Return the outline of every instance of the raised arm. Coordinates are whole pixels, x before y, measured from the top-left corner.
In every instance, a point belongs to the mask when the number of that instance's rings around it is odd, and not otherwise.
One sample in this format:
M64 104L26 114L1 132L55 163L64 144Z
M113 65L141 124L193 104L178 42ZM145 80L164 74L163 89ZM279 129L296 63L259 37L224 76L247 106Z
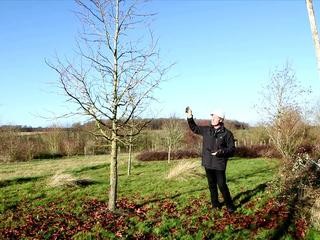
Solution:
M193 118L192 111L190 107L187 107L186 110L186 114L189 127L193 133L201 135L202 133L201 129L195 122Z

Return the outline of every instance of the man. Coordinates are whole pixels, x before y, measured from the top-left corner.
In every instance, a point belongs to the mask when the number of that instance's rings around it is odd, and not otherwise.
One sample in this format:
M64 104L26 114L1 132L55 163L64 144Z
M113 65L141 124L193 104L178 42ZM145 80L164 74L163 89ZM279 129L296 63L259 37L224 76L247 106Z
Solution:
M234 136L229 130L224 127L224 120L225 116L222 111L215 111L211 113L211 122L210 126L198 126L193 119L192 111L188 106L186 110L188 124L191 130L196 134L201 135L203 139L202 148L202 165L205 169L209 187L211 198L212 208L221 208L221 204L218 199L218 192L217 185L222 195L228 211L231 213L235 211L235 207L232 200L226 181L226 171L227 161L229 157L232 157L235 151Z

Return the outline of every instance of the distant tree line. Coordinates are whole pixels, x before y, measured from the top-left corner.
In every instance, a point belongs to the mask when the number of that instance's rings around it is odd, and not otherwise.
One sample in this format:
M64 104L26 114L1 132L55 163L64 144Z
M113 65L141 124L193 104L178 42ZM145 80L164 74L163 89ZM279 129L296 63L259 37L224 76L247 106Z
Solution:
M23 126L6 125L0 126L0 162L29 161L35 159L57 158L66 156L106 154L110 154L110 145L101 140L90 133L94 127L94 122L89 122L84 124L76 123L69 127L64 127L54 126L43 128L35 128ZM181 132L181 138L171 146L171 153L173 157L176 151L187 150L195 152L200 152L201 146L201 138L193 133L189 130L185 119L180 119L161 118L157 119L153 119L141 133L141 134L134 138L132 147L133 153L159 151L168 152L169 133L168 124L170 121L176 122L180 127L174 135ZM243 157L260 157L258 156L272 157L281 156L277 150L273 147L270 139L263 126L252 126L242 122L229 120L224 124L233 131L235 136L238 156ZM320 157L320 132L319 127L305 124L303 141L295 148L294 152L307 152L316 157ZM128 152L129 146L120 142L118 148L119 153ZM209 120L200 119L196 122L200 125L209 124Z
M54 158L65 156L82 155L107 154L110 152L110 146L100 139L91 134L94 128L94 122L83 123L76 123L69 127L54 126L48 127L38 127L34 128L29 126L13 125L4 125L0 126L0 158L2 162L23 161L28 161L33 159ZM149 123L141 134L134 139L133 146L133 151L138 152L148 150L167 150L165 126L169 119L161 118L159 119L137 119L136 121L144 122L148 121ZM173 119L182 126L181 132L182 138L178 145L180 149L190 147L191 144L193 149L199 149L199 140L194 136L190 136L191 134L188 130L185 119ZM120 142L118 148L120 152L128 152L128 145ZM231 120L230 124L236 126L249 126L244 123L232 122ZM106 120L106 125L111 123ZM199 122L205 122L204 120Z

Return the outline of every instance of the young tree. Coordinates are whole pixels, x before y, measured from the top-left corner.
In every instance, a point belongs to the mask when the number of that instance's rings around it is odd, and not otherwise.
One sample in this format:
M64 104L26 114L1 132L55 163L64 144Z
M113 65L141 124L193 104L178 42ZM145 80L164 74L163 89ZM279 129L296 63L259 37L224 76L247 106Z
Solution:
M93 133L96 137L100 137L111 144L110 184L108 209L114 211L116 207L118 178L117 166L118 152L117 154L118 143L128 136L138 134L144 125L130 133L128 123L133 116L140 116L152 98L152 92L160 84L167 69L160 65L157 43L154 39L152 32L148 27L148 20L152 15L138 13L138 1L110 0L75 0L80 9L77 13L83 28L77 43L78 48L77 55L77 61L72 62L68 60L63 62L57 57L56 64L48 63L59 75L59 85L70 101L76 104L78 108L73 114L85 115L88 119L95 122L95 129ZM144 35L139 35L145 30Z
M62 128L57 125L58 124L54 124L50 126L48 131L47 134L41 136L43 140L46 144L48 147L49 154L53 156L56 155L58 155L62 153L60 148L63 137Z
M282 157L280 162L278 175L279 179L278 183L280 188L285 191L291 191L295 189L300 180L300 175L294 173L294 169L299 160L296 154L298 147L304 138L306 130L306 126L305 122L304 113L307 109L308 96L310 92L298 84L294 70L287 64L281 69L277 69L272 72L270 80L263 88L261 95L260 114L264 119L264 127L275 148L281 153Z
M319 75L320 77L320 43L319 36L318 34L316 21L314 13L313 5L313 1L311 0L306 0L306 4L308 13L309 20L312 34L312 36L314 43L316 53L317 63Z
M293 155L297 147L301 142L304 130L303 117L302 117L306 107L305 101L310 91L305 89L298 84L295 73L288 63L281 69L277 69L272 72L270 80L263 88L263 92L261 94L262 99L259 109L260 115L264 117L264 125L269 137L277 150L279 151L284 159L290 159Z
M167 120L164 124L165 136L166 145L168 148L168 163L170 162L171 158L171 153L173 149L175 149L178 144L182 141L184 134L185 130L182 125L176 117L173 116Z

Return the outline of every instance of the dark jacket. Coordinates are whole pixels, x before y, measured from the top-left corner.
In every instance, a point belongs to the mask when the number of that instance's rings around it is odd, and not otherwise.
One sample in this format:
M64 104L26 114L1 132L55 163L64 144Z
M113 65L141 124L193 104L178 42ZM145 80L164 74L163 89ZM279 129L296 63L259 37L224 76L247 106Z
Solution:
M202 166L209 169L222 170L226 170L227 161L229 157L232 157L235 151L234 137L232 133L222 125L217 130L212 126L198 126L195 122L193 118L187 118L190 129L196 134L200 134L203 138L202 149ZM217 152L218 150L218 155L214 156L210 153Z

